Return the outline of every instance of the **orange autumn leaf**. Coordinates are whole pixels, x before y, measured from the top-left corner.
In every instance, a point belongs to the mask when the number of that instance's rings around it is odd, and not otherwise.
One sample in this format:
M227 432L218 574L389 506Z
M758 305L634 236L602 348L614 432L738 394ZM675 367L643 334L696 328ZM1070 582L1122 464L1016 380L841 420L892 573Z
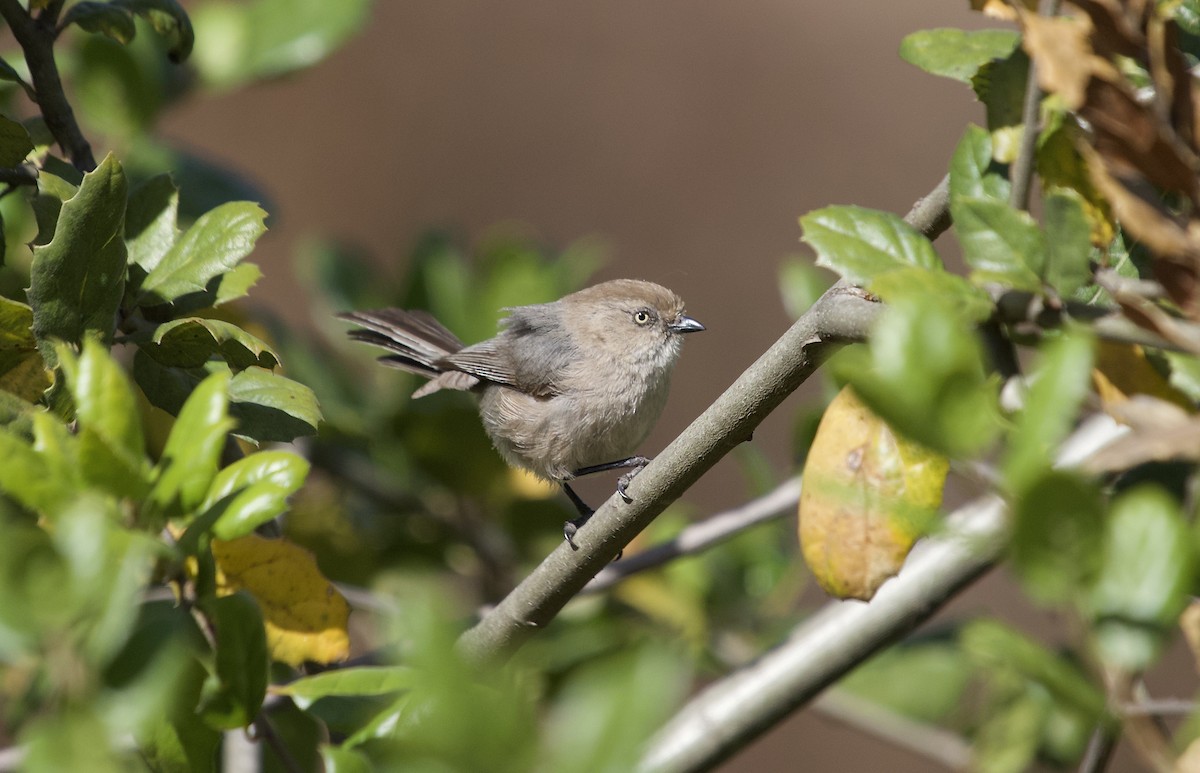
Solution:
M826 409L806 462L799 508L799 534L803 555L819 584L834 597L869 600L884 581L898 573L915 540L923 533L934 511L940 506L949 460L896 434L846 387Z
M274 660L297 666L307 661L325 664L345 660L349 654L349 636L348 631L349 605L340 593L320 572L312 555L306 550L283 539L269 539L252 535L229 541L213 540L212 551L218 570L218 590L222 595L244 590L257 600L263 612L269 649Z

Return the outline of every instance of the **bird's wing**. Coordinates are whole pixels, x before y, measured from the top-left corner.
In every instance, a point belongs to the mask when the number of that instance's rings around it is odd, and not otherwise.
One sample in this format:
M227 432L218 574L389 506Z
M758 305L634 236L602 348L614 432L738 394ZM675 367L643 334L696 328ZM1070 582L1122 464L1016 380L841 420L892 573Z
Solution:
M552 397L562 392L561 381L576 354L574 343L562 326L555 304L509 308L510 314L504 322L505 328L500 335L443 357L443 362L458 370L490 382L506 385L537 397Z

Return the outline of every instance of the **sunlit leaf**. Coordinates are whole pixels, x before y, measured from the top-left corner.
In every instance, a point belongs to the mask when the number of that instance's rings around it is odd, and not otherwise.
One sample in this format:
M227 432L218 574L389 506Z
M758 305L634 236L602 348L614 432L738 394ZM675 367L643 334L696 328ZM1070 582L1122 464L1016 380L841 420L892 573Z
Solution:
M851 281L864 282L888 271L903 267L916 266L929 269L940 268L941 262L928 239L902 219L890 213L851 206L836 206L812 212L800 218L804 240L818 252L817 265L832 269Z
M969 31L957 29L945 28L915 32L909 35L902 41L900 49L901 58L929 73L968 82L973 74L984 64L994 59L1005 57L1015 49L1019 41L1018 33L1010 30L988 29Z

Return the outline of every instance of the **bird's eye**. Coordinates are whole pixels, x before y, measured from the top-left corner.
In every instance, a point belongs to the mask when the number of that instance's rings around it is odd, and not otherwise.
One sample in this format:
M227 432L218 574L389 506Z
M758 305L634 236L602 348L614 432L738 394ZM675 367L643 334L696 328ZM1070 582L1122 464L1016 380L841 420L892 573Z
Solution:
M653 315L649 310L643 309L639 309L633 313L633 319L636 324L640 326L644 326L650 323L653 319Z

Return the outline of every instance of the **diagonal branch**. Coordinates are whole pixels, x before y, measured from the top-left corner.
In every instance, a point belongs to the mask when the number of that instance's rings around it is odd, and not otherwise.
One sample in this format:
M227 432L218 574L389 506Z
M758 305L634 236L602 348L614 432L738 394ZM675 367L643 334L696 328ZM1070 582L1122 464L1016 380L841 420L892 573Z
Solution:
M536 630L546 625L627 543L733 448L750 438L756 426L843 344L863 340L883 307L860 289L839 282L822 295L804 315L641 473L633 481L628 490L633 502L627 503L614 494L575 537L579 550L562 543L514 590L459 639L459 647L472 659L502 658L521 646ZM948 181L944 178L935 191L917 204L905 219L932 239L947 226Z
M33 87L40 110L52 135L75 167L84 172L93 171L96 165L92 150L81 130L66 96L54 56L53 47L56 36L57 13L64 3L58 1L50 3L37 18L32 17L17 0L0 0L0 15L7 23L23 51L30 73Z

